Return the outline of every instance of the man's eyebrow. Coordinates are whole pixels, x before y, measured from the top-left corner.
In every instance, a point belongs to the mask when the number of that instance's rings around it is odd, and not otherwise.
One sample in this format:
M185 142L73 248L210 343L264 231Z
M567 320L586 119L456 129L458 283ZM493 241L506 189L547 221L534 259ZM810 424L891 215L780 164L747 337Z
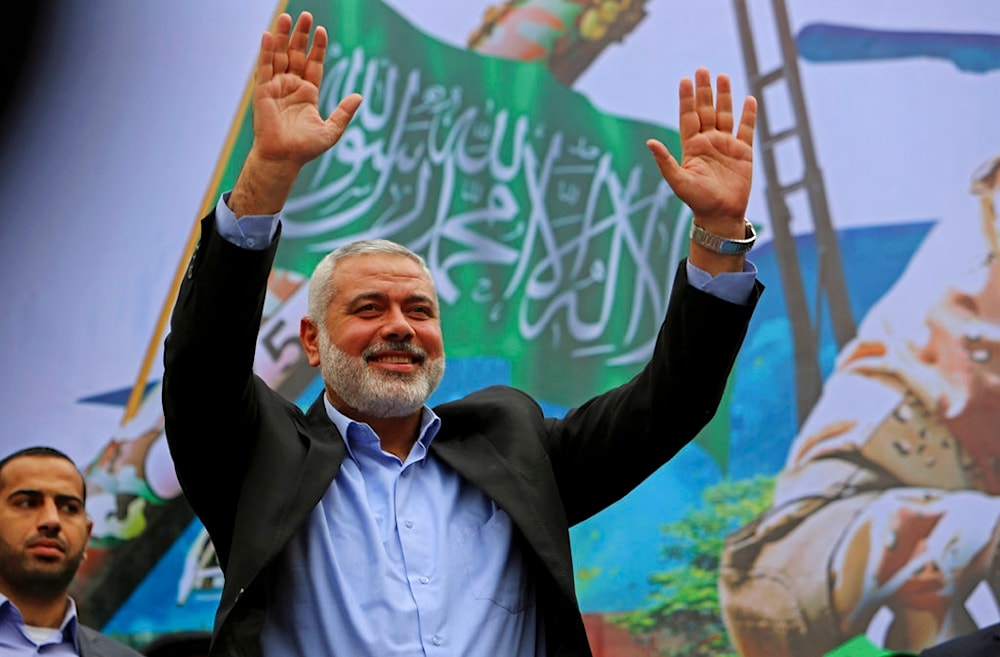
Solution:
M414 294L409 296L406 300L409 303L428 303L434 305L435 300L432 296L421 294Z
M10 494L7 499L11 499L18 496L35 497L44 497L44 492L36 489L17 489ZM84 504L83 499L75 494L65 493L57 493L53 498L58 502L74 501L82 505Z
M42 495L42 491L35 489L17 489L8 494L8 499L18 496L38 496Z
M362 301L371 300L384 300L388 297L385 293L371 291L373 292L367 292L361 293L350 299L348 303L349 306L353 306Z
M74 494L63 493L55 495L55 500L62 503L69 502L75 502L81 506L84 506L84 502L82 498Z
M349 300L348 306L352 307L363 301L384 301L388 299L388 295L384 293L372 291L359 294ZM429 303L433 305L435 301L433 296L424 294L412 294L405 299L405 303Z

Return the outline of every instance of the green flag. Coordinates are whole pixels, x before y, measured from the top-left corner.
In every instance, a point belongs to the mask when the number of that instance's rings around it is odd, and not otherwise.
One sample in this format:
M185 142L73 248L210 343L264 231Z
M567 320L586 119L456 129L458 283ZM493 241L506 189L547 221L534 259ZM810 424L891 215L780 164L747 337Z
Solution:
M875 645L864 635L860 635L849 640L831 651L826 653L823 657L916 657L916 653L895 651L879 648Z

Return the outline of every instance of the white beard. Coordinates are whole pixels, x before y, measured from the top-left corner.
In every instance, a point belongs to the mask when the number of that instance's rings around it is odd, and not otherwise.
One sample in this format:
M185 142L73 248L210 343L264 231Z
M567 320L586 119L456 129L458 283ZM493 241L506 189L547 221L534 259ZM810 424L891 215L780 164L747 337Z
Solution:
M443 356L433 359L428 358L425 352L407 343L393 343L370 348L359 357L352 357L332 344L325 330L320 330L319 334L320 368L325 383L351 408L366 416L377 418L391 418L408 416L421 410L444 376L445 360ZM407 351L423 358L421 365L414 374L382 370L369 365L367 358L386 347L395 351Z

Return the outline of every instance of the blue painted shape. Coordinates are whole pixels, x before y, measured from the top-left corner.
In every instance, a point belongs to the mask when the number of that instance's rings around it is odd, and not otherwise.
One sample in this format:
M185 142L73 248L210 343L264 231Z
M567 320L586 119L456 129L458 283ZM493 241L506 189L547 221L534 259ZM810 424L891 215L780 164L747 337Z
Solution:
M824 62L864 61L911 58L929 58L950 61L963 72L984 73L1000 68L1000 35L981 33L956 33L921 31L890 31L821 23L806 25L796 37L796 46L800 57L809 61Z
M215 614L221 595L221 590L203 591L193 591L188 597L184 605L177 605L179 581L188 552L202 529L201 523L197 520L192 522L179 538L149 572L145 578L105 626L102 631L115 636L154 635L178 631L203 631L212 629Z

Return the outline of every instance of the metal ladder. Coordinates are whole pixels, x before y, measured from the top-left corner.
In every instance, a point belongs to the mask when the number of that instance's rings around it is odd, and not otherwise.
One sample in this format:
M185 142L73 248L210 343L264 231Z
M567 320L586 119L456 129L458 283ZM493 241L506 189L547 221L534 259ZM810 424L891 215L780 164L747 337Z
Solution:
M753 31L748 0L733 0L750 93L758 99L757 138L765 173L766 195L773 233L773 242L792 332L797 396L797 417L800 426L820 395L823 382L819 359L820 332L823 324L823 301L829 310L833 334L838 348L842 348L855 334L856 325L849 302L837 237L831 221L822 173L815 152L798 67L798 56L784 0L771 0L772 17L778 42L779 63L773 70L761 72ZM817 247L818 272L811 310L802 277L791 222L811 218ZM773 100L787 101L791 116L791 125L777 132L773 131L764 97L767 90L774 90ZM779 146L790 145L801 160L801 175L786 183L779 179ZM804 193L807 206L794 214L789 204ZM768 4L758 0L752 3L758 11L764 10ZM791 158L783 151L781 155L786 164Z

